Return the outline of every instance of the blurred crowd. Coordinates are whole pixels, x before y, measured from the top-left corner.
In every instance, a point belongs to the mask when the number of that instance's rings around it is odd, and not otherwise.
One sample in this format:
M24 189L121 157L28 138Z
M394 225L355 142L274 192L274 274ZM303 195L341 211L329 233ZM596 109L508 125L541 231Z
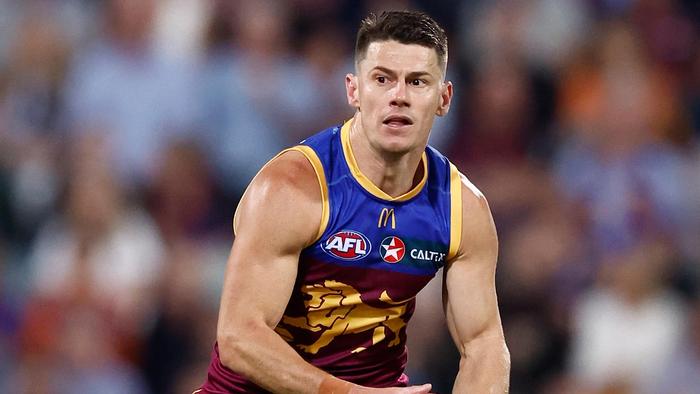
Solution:
M693 0L540 0L426 1L288 0L0 0L0 393L189 393L204 380L214 339L219 298L226 258L233 239L231 222L238 198L259 167L279 150L353 115L344 97L343 77L352 70L355 27L364 15L384 9L423 9L447 29L450 42L448 77L455 83L456 99L448 117L437 120L430 142L449 156L488 197L501 239L497 284L504 328L512 359L511 393L700 393L700 6ZM409 335L409 375L414 383L430 381L438 393L450 392L459 358L444 325L439 278L422 293Z

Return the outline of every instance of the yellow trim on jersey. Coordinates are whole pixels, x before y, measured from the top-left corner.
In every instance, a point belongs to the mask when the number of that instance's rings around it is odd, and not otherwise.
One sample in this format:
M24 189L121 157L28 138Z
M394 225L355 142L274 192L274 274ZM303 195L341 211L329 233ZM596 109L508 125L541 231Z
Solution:
M322 201L322 214L319 229L315 238L309 245L310 245L317 241L325 231L328 224L330 212L328 193L328 189L324 170L320 160L314 150L308 146L300 145L299 145L286 149L280 152L266 163L258 172L258 174L274 160L283 154L289 151L297 151L303 154L313 167L319 183ZM241 198L234 214L233 224L234 236L236 233L236 219L241 202L247 193L247 188L246 190Z
M319 229L315 238L310 244L314 243L319 240L325 231L329 222L330 210L328 192L328 187L323 166L317 154L311 147L303 145L299 145L288 149L285 151L294 150L301 152L313 166L315 172L320 186L322 202L322 215Z
M362 187L376 197L389 201L405 201L415 196L421 191L427 180L428 172L427 156L424 151L421 157L423 165L423 176L420 182L414 188L399 196L393 197L389 195L378 187L361 172L355 159L350 142L350 128L353 120L349 120L342 125L341 136L342 146L345 158L349 168L354 178L359 182Z
M450 238L449 249L447 257L448 261L457 256L461 245L462 233L462 221L463 217L462 212L462 189L461 174L454 164L450 163L450 198L451 202L450 207L450 214L451 218L450 227Z

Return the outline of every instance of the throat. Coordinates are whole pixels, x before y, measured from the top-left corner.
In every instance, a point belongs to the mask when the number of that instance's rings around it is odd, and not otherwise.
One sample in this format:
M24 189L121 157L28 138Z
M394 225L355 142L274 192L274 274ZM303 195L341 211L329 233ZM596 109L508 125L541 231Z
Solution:
M417 187L420 183L424 175L424 169L421 161L417 167L412 172L412 177L410 170L408 171L402 169L389 167L384 169L374 182L382 191L393 197L397 197L407 193Z
M366 190L380 198L392 201L408 199L417 194L425 183L427 163L425 162L424 149L408 151L399 153L384 150L377 146L373 145L363 131L355 128L358 122L353 122L352 127L346 126L341 134L344 152L350 168L353 175Z

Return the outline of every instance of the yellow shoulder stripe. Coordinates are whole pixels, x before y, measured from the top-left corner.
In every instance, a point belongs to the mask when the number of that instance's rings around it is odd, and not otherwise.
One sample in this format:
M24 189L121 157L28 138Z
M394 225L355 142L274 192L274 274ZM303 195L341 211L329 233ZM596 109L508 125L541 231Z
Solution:
M314 150L308 146L303 145L299 145L286 150L295 150L300 152L304 155L314 168L319 184L321 192L322 204L322 214L319 229L315 238L308 246L319 240L327 228L330 212L328 192L328 187L323 166L318 156Z
M447 257L448 261L456 257L460 249L462 236L462 186L461 177L459 171L454 164L450 163L450 198L451 202L450 207L450 214L451 218L450 229L450 236L449 249Z

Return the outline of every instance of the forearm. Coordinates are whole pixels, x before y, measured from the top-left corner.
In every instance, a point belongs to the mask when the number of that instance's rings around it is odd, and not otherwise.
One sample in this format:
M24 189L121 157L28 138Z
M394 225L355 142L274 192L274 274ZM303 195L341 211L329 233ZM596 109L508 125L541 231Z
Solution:
M240 335L231 333L222 335L218 338L221 361L225 366L238 373L260 386L272 392L305 393L316 394L323 380L331 376L308 363L293 350L280 336L267 326L257 326L238 331L246 333Z
M487 338L475 339L464 348L460 362L460 368L453 389L453 393L480 393L499 394L509 392L510 356L503 337Z

